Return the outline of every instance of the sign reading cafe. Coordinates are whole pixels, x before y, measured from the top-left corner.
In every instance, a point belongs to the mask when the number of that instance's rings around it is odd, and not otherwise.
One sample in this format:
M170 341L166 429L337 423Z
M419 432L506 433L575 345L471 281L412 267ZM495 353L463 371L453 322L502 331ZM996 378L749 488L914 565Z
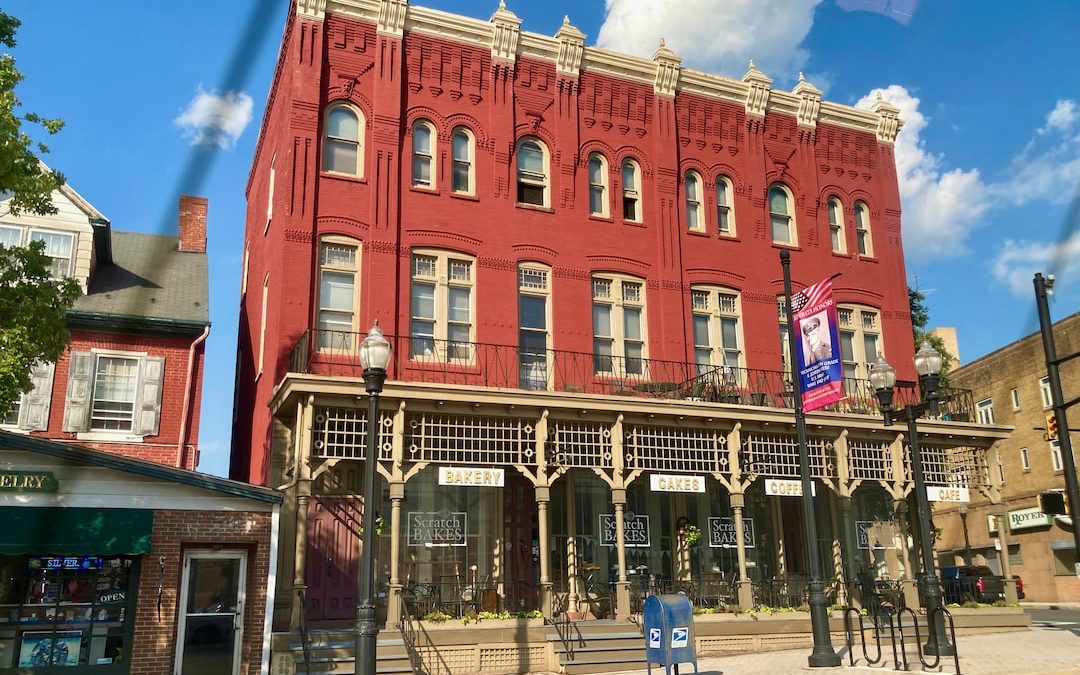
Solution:
M624 517L624 541L626 547L650 547L649 516L626 513ZM610 547L616 546L616 538L617 534L615 514L599 514L600 536L600 545Z
M411 512L407 514L407 526L406 530L407 546L426 547L437 547L466 546L467 530L467 512L456 512L440 511L438 512Z
M734 517L708 517L709 533L709 546L716 548L737 548L737 542ZM753 518L743 518L744 543L746 548L755 548Z

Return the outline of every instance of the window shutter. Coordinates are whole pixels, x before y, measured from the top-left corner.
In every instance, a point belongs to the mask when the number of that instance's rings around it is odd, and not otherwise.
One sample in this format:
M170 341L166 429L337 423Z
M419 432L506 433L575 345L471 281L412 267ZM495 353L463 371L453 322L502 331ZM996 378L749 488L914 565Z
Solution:
M62 429L66 432L80 432L89 430L89 418L91 402L94 355L90 352L72 352L69 372L67 392Z
M32 390L24 395L23 404L20 409L19 428L27 430L44 430L48 428L55 363L35 363L31 371Z
M136 435L143 436L156 436L159 432L160 414L162 397L164 362L164 357L155 357L149 356L142 359L139 388L136 398L132 432Z

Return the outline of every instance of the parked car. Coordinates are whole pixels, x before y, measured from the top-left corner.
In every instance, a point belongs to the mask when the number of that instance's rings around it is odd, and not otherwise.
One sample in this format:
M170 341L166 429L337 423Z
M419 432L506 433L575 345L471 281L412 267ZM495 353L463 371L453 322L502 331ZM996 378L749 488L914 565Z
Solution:
M1004 577L995 574L988 566L973 565L945 567L941 568L941 578L943 589L943 597L946 604L970 602L992 603L1004 598Z
M1017 599L1021 600L1025 598L1024 586L1022 578L1018 575L1013 574L1012 577L1015 583Z

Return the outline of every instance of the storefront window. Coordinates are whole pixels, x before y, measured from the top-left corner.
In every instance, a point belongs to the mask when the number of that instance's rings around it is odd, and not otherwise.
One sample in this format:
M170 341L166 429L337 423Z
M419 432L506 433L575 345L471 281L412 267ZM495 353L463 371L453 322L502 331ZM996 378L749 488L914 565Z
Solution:
M852 550L856 578L865 574L876 579L900 579L906 576L904 564L904 548L908 543L897 521L892 499L880 486L864 485L855 491L852 501L852 517L854 521L856 542Z
M41 668L53 666L105 666L126 663L133 622L137 561L131 557L64 556L0 556L0 668Z

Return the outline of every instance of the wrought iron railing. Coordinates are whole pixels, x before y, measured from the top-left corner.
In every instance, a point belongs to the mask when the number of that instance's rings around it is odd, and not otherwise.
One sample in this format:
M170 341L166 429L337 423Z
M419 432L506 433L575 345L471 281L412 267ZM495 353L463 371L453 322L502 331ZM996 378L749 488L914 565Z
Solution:
M394 351L391 378L404 381L452 384L470 387L486 387L671 399L772 408L794 408L794 402L790 372L722 366L705 366L679 361L619 357L561 350L532 350L513 346L388 335ZM362 377L357 349L364 336L356 332L313 330L303 333L292 351L289 371L340 377ZM867 378L844 378L844 399L825 408L829 411L880 415L879 405ZM974 407L971 391L954 389L940 392L940 419L951 421L971 421ZM915 382L898 382L894 402L895 407L918 401L920 395Z

